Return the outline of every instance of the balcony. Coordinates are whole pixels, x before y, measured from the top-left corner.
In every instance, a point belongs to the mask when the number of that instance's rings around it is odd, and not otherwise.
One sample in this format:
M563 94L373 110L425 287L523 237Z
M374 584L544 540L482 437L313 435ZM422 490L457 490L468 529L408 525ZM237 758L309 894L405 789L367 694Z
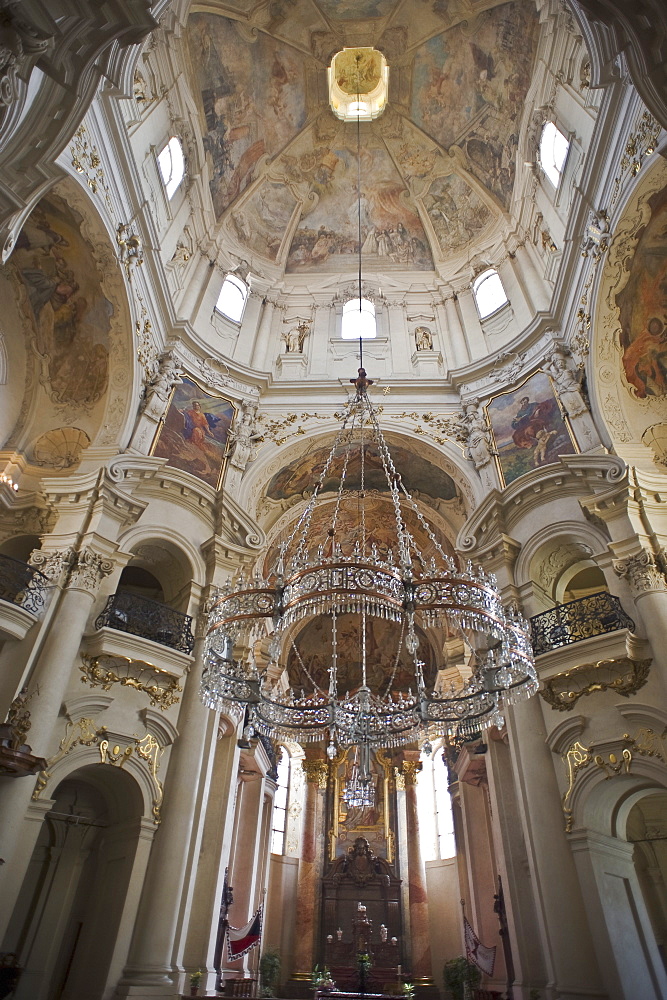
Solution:
M95 629L100 630L106 627L146 639L189 656L192 652L194 645L194 639L191 628L192 618L173 609L157 601L128 592L120 591L108 598L104 609L95 622Z
M625 613L619 601L615 596L603 591L556 607L531 618L532 643L535 654L539 655L582 640L625 629L633 633L635 626L633 620Z
M45 600L45 592L48 581L43 574L28 564L0 553L0 638L22 639L35 621L43 608Z

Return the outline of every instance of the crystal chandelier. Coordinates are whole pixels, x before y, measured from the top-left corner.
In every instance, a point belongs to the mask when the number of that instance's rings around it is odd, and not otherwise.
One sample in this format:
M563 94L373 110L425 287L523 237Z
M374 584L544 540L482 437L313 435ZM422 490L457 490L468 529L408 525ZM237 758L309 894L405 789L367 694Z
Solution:
M469 563L463 568L443 549L436 532L401 481L366 388L372 384L362 367L342 416L342 424L307 505L263 572L228 583L215 600L210 612L201 695L206 706L219 711L241 706L248 708L248 729L279 740L326 743L330 758L342 747L358 746L359 781L369 781L370 750L395 747L447 735L466 736L491 725L503 726L503 707L533 694L538 687L527 622L515 609L504 609L493 577ZM316 621L327 669L314 673L299 649L304 630ZM373 623L380 619L395 637L396 656L380 670L372 647ZM383 517L383 532L391 530L392 544L377 543L369 505L384 495L390 515ZM374 490L367 468L371 448L387 487ZM448 651L453 645L462 651L463 671L452 669ZM338 489L333 498L330 485L335 458L341 469ZM353 659L348 652L351 623L357 651ZM405 687L406 662L411 682Z

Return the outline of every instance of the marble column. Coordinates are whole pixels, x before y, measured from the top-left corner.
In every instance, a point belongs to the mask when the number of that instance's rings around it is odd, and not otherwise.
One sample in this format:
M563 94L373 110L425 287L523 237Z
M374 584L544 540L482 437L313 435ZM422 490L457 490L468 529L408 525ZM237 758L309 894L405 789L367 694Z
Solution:
M199 685L203 656L204 639L200 638L195 643L195 659L186 683L178 719L179 735L171 751L164 793L161 824L156 834L144 885L127 966L116 991L119 997L172 997L176 991L171 977L174 942L187 866L188 852L200 789L200 776L205 745L212 737L213 712L203 706L199 696Z
M317 903L319 899L319 878L321 873L317 869L317 838L322 826L321 820L323 793L327 786L328 766L325 759L318 757L308 748L302 766L306 779L302 844L302 851L298 872L293 979L300 981L309 981L314 961L315 930L317 923Z
M53 744L53 734L91 608L102 579L112 571L114 562L84 546L75 556L72 552L44 554L40 568L46 568L47 559L52 573L66 580L66 587L62 593L28 685L31 724L28 740L34 754L48 758L56 748ZM38 829L32 838L25 833L24 818L35 784L29 779L0 778L0 814L3 818L0 828L0 856L11 863L0 866L0 897L4 901L0 918L0 940L3 936L31 856Z
M534 697L507 709L507 725L515 771L519 819L523 827L536 912L536 923L532 932L539 940L547 978L546 998L558 997L564 1000L592 1000L606 996L585 911L584 900L571 849L566 837L560 792L554 768L554 758L546 743L546 730L540 699Z
M411 961L412 979L420 986L432 986L432 974L428 906L426 887L425 868L421 850L416 782L418 773L422 767L419 758L419 751L405 751L401 769L405 783L406 827L407 843L411 948Z
M655 556L649 550L643 549L639 552L613 561L613 567L616 574L627 581L638 612L645 626L651 626L650 633L654 636L667 636L667 579L658 564ZM660 669L660 674L667 678L667 644L658 640L651 643L655 663Z
M237 796L234 842L229 868L229 880L234 889L234 900L228 915L231 926L240 928L246 924L261 901L262 877L262 825L265 787L265 777L261 772L244 766L242 761ZM250 960L254 961L255 956L246 956L229 963L224 953L222 965L226 972L231 972L232 977L243 977L250 972Z

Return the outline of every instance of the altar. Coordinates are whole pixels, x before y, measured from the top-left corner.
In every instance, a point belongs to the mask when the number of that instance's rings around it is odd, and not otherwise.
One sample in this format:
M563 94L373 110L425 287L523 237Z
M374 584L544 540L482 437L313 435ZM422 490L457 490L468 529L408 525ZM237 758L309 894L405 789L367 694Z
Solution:
M403 941L400 892L401 882L389 861L375 855L364 837L358 837L347 851L332 862L323 880L323 909L321 954L337 986L358 988L358 955L363 952L369 955L371 963L367 980L369 988L391 994L394 989L399 992L398 984L403 970Z

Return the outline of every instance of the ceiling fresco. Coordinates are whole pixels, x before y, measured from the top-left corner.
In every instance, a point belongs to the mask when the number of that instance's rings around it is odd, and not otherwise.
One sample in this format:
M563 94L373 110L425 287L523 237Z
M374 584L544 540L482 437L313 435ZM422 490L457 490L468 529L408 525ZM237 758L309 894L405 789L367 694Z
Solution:
M358 248L356 188L357 176L356 122L338 122L328 104L326 70L335 52L357 45L377 47L390 64L388 108L375 121L362 124L362 251L365 270L430 271L457 254L470 253L470 241L484 238L512 204L521 119L531 82L539 33L538 16L533 1L468 3L461 0L279 0L267 4L223 3L219 13L192 13L186 27L194 97L198 104L215 216L238 247L293 274L351 271Z

